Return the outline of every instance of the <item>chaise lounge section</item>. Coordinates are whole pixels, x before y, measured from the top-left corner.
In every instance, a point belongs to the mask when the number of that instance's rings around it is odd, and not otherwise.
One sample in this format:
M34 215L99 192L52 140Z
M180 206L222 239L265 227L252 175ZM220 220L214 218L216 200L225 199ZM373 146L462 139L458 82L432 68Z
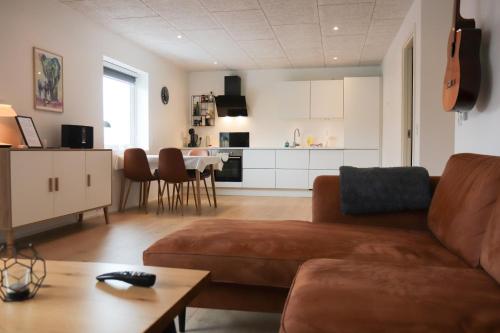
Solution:
M429 186L436 188L429 212L406 212L357 216L345 216L340 213L339 186L338 176L318 176L313 189L313 223L302 221L259 221L211 220L195 222L155 243L144 252L144 264L149 265L210 270L212 274L212 283L190 306L255 311L283 312L282 332L331 332L333 326L344 332L381 331L396 331L410 327L415 331L435 330L442 331L452 327L479 327L478 332L488 325L497 327L488 311L496 312L500 303L500 291L496 282L479 267L482 241L500 192L500 158L470 154L459 154L451 158L442 177L432 179ZM454 296L465 304L462 308L452 302Z

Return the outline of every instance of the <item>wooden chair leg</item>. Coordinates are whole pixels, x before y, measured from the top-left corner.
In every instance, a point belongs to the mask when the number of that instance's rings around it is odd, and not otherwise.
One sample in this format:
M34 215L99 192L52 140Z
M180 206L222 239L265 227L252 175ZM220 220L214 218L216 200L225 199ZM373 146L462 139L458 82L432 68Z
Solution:
M122 172L121 178L120 195L119 207L119 211L122 211L123 201L125 192L126 184L126 179Z
M176 188L177 190L176 184L173 184L172 191L171 202L171 206L170 210L172 211L174 210L174 206L176 202Z
M145 182L144 200L144 207L146 215L148 213L148 209L149 195L150 191L151 181L147 181L149 182Z
M166 186L167 192L167 199L169 208L170 210L170 199L171 201L170 197L169 184L166 182L165 181L164 187L162 191L162 194L165 190L165 186ZM164 207L163 208L164 210Z
M126 204L129 196L132 184L132 181L128 181L128 189L127 189L123 203L122 211L126 208Z
M179 313L178 317L179 325L179 331L181 332L185 332L186 313L186 308L185 308Z
M196 196L195 186L194 181L191 182L193 193L193 198L195 202L195 206L197 209L198 205L198 204ZM188 186L189 188L189 184L188 182Z
M212 206L211 203L210 197L207 185L206 180L204 177L203 180L207 196L210 208Z
M188 185L187 188L186 202L186 206L190 205L189 204L189 195L190 189L189 184L190 186L189 182L190 183L189 181L187 184Z
M157 180L157 209L156 214L159 215L160 213L160 209L163 203L163 200L161 182L160 180Z
M184 190L183 189L184 187L182 183L179 184L180 190L180 200L181 214L183 217L183 209L184 199L183 201L184 197L183 194Z

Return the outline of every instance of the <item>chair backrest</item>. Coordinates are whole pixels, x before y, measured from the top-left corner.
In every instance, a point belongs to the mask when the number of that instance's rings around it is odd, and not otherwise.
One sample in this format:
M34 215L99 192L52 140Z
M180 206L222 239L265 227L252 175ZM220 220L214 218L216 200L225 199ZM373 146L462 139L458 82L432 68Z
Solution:
M190 156L209 156L209 154L208 150L202 149L192 149L194 150L190 150L188 154Z
M176 183L185 182L189 180L188 173L186 169L183 156L181 150L174 148L165 148L160 151L159 156L159 161L158 174L160 179L170 183Z
M135 181L148 181L153 178L147 158L146 154L144 150L139 148L133 148L125 150L124 155L124 176L129 179Z

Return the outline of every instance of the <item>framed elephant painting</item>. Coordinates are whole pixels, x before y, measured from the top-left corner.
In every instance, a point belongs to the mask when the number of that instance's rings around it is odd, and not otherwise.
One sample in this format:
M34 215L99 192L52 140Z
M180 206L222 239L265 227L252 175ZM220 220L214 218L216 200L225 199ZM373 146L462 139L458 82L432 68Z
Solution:
M34 76L34 108L40 110L58 112L63 112L64 108L63 83L63 57L59 55L35 47L33 48Z

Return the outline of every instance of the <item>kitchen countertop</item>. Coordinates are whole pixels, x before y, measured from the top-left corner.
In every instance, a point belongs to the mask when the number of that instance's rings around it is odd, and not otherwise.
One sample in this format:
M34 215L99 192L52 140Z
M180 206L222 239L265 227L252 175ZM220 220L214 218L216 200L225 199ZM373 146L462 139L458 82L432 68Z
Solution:
M293 148L289 147L216 147L213 146L209 147L184 147L180 149L216 149L225 150L231 149L254 150L380 150L378 149L350 149L334 147L307 147L301 146Z

